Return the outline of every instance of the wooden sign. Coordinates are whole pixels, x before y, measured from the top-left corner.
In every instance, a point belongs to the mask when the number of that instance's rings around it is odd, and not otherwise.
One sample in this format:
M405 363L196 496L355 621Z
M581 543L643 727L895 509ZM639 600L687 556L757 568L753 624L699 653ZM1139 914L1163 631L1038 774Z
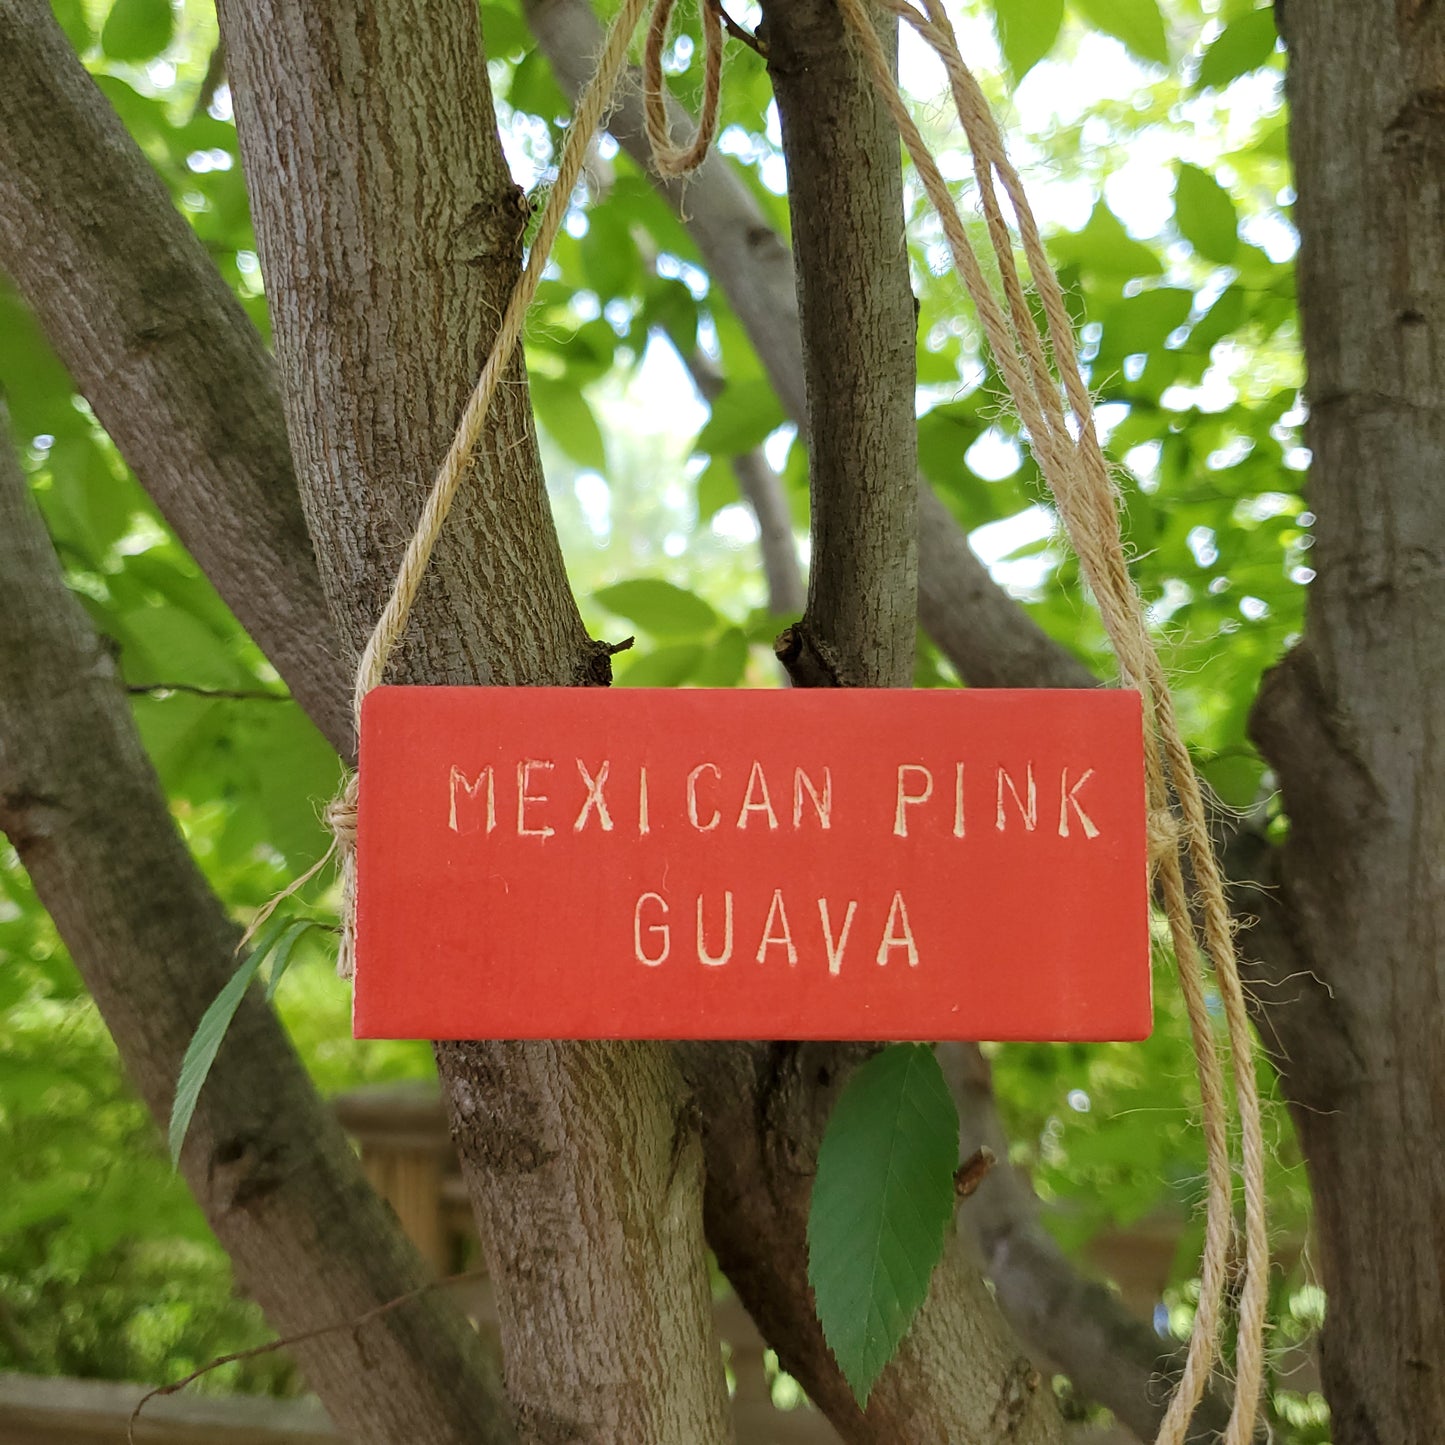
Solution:
M1151 1008L1140 698L1128 691L627 690L381 687L365 699L361 743L354 1031L358 1037L525 1038L1137 1039L1149 1033Z

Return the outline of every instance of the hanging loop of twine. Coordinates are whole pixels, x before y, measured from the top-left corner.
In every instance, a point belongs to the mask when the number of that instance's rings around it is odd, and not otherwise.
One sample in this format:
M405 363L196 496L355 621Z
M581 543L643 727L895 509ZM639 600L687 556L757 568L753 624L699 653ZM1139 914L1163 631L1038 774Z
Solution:
M692 140L683 147L673 144L662 62L667 39L667 29L676 0L656 0L644 47L643 90L645 123L654 167L662 177L679 178L690 174L703 164L711 148L719 124L724 33L720 0L701 0L701 24L704 40L704 87L699 122Z
M1239 1117L1244 1185L1244 1271L1239 1296L1234 1400L1224 1445L1247 1445L1252 1440L1262 1379L1268 1268L1262 1131L1252 1042L1222 880L1209 833L1205 804L1123 548L1114 486L1100 443L1065 301L1019 177L1008 158L988 103L964 60L941 0L875 0L882 10L911 26L942 61L973 159L974 177L1003 296L989 283L946 182L909 111L865 0L836 0L849 34L901 136L946 237L954 261L1101 614L1125 686L1139 690L1144 702L1150 865L1167 917L1199 1073L1208 1185L1200 1299L1181 1377L1157 1435L1157 1445L1182 1445L1218 1355L1234 1223L1227 1090L1205 991L1207 959L1223 1006ZM524 324L592 142L623 74L633 36L651 4L643 67L644 111L655 167L664 178L684 177L705 160L719 124L724 21L718 0L701 0L705 55L703 109L696 132L684 145L673 142L662 64L674 0L625 0L607 33L594 73L579 99L538 228L491 349L408 543L393 587L358 664L353 700L358 732L363 698L380 683L407 621L452 502L470 466L492 399L521 339ZM322 859L256 915L250 937L280 903L338 856L342 883L342 940L338 970L352 976L358 785L354 772L325 812L333 843ZM1020 274L1013 238L1016 229L1028 267L1029 285ZM1030 289L1041 304L1042 329L1028 302ZM1185 879L1186 860L1197 895L1192 901Z

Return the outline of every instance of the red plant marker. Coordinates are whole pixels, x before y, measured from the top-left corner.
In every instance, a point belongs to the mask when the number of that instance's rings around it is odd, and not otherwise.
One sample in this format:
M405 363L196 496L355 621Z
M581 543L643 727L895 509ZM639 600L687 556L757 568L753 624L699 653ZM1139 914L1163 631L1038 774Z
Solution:
M1136 1039L1148 1034L1151 1014L1141 713L1138 696L1127 691L642 690L379 687L366 698L362 722L354 1030L357 1037L1000 1039Z

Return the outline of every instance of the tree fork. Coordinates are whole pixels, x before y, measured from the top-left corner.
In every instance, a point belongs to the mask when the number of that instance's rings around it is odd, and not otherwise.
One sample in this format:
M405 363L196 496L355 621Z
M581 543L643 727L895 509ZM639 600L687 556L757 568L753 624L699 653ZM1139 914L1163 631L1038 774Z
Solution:
M414 0L316 7L299 0L230 0L219 7L298 472L328 596L348 646L359 651L390 588L399 558L519 270L522 225L498 138L475 6ZM724 1442L730 1434L721 1358L714 1332L700 1219L700 1156L678 1069L664 1045L473 1042L438 1046L439 1072L498 1300L509 1390L524 1440ZM393 667L393 679L435 684L568 684L588 676L599 651L585 633L567 582L537 455L524 369L518 356L494 404L467 484L451 512Z
M789 0L764 7L764 25L788 168L807 402L814 537L807 613L780 638L779 654L803 685L907 686L911 682L916 612L916 484L914 311L903 232L901 165L897 137L827 0ZM720 1057L703 1045L686 1050L709 1124L708 1232L720 1262L778 1354L850 1443L942 1438L1051 1442L1062 1429L1050 1392L1014 1346L957 1232L952 1233L927 1302L862 1413L836 1369L817 1322L807 1281L806 1225L817 1151L834 1098L867 1046L778 1043Z
M105 1019L132 1082L164 1129L185 1050L204 1012L235 968L237 933L180 839L110 658L77 600L69 594L11 448L0 424L0 612L7 621L0 653L0 828L9 835ZM185 1177L244 1287L283 1336L335 1319L356 1317L423 1284L424 1265L366 1179L335 1118L319 1097L272 1011L253 993L244 999L202 1091L181 1161ZM388 1445L403 1438L421 1445L505 1445L514 1438L499 1382L465 1316L450 1299L431 1293L356 1330L335 1332L295 1346L295 1358L339 1429L364 1445Z

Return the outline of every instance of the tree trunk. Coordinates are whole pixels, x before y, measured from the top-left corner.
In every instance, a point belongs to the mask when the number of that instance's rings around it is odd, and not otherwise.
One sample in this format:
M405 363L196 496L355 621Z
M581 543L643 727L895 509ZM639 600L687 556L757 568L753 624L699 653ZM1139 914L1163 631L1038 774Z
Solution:
M0 15L0 264L16 280L81 392L165 517L314 721L344 755L352 751L347 692L296 491L275 372L261 339L154 170L78 59L47 4L32 0L2 0Z
M524 213L501 154L474 5L410 0L313 6L301 0L229 0L220 10L301 490L328 595L348 646L359 649L371 628L518 271ZM473 1043L439 1046L438 1066L500 1308L508 1391L526 1440L723 1442L731 1433L701 1232L701 1150L675 1062L662 1044ZM469 478L447 524L390 675L406 682L515 685L605 682L606 651L587 637L568 587L540 469L520 356L494 402Z
M10 838L106 1021L133 1083L158 1122L168 1119L181 1061L201 1016L235 968L237 933L186 850L140 739L111 657L69 592L0 425L0 616L6 621L0 655L0 829ZM321 1102L275 1016L254 992L242 1003L200 1096L181 1162L188 1183L244 1287L283 1335L356 1318L422 1285L425 1267L369 1185L336 1120ZM514 1438L499 1386L463 1313L444 1294L430 1294L359 1327L328 1332L295 1347L302 1370L347 1438L369 1445L472 1445Z
M1291 0L1281 17L1290 53L1291 144L1298 177L1301 299L1309 380L1310 507L1318 516L1305 639L1265 681L1253 729L1280 778L1291 827L1278 864L1275 919L1295 951L1295 978L1268 1013L1281 1043L1280 1065L1314 1185L1320 1273L1329 1298L1321 1361L1337 1445L1432 1445L1445 1437L1445 1071L1445 732L1445 603L1445 190L1445 14L1436 5L1382 0Z

